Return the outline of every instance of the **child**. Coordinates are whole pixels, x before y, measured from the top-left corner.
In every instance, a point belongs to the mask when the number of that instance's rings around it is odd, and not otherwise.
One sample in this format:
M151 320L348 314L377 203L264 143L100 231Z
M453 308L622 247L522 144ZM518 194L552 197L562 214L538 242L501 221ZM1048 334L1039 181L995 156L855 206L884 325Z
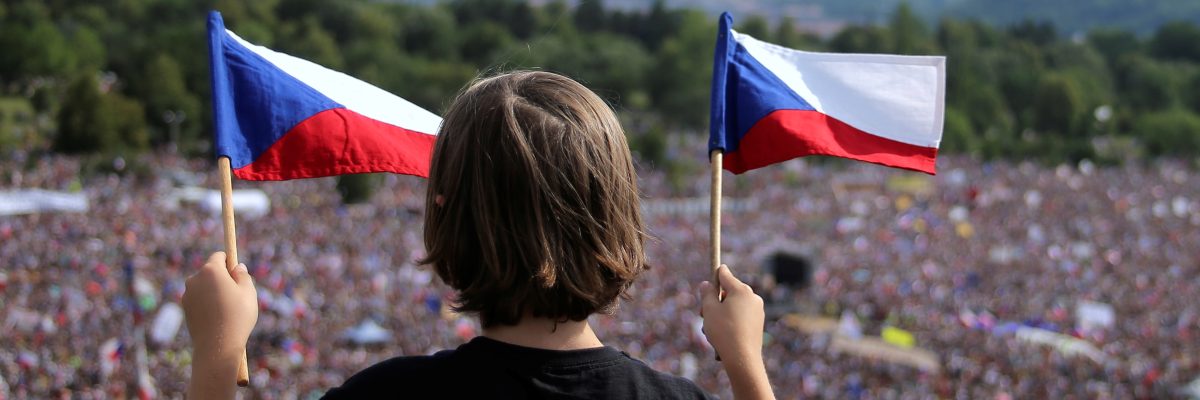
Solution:
M422 262L433 267L441 279L458 292L457 310L478 315L484 333L464 345L429 356L396 357L365 369L325 395L332 398L708 398L693 382L656 371L618 350L604 346L586 321L593 313L612 313L623 294L646 267L643 247L646 236L640 214L636 175L622 129L611 109L591 91L569 78L546 72L514 72L480 80L462 92L446 114L435 146L429 180L424 228L427 256ZM237 364L257 317L256 293L243 265L226 274L224 253L217 253L188 282L183 302L194 347L191 398L232 398ZM762 359L763 301L723 267L718 274L727 297L718 301L715 287L702 283L704 326L709 342L720 355L736 398L773 398Z

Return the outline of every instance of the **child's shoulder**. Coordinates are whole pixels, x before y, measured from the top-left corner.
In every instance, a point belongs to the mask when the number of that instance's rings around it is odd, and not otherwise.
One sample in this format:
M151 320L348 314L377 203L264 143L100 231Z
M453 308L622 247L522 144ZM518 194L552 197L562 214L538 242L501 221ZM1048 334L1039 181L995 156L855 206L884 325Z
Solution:
M323 398L328 399L352 399L388 397L393 398L397 395L415 396L419 394L435 392L438 388L444 388L448 383L444 382L453 376L451 362L452 350L445 350L429 356L407 356L395 357L375 364L357 373L348 379L339 387L329 390Z

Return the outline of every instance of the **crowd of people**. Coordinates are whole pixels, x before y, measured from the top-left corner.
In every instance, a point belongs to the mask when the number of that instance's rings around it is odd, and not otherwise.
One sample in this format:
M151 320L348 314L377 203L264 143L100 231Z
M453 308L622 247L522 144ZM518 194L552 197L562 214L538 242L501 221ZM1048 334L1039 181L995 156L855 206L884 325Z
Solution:
M936 178L872 165L798 160L727 178L723 193L731 205L723 217L723 260L776 307L795 314L857 319L864 335L878 335L885 325L913 333L916 346L936 353L940 369L928 370L838 351L829 344L838 332L808 333L776 319L767 320L765 356L772 383L780 398L1184 398L1187 386L1200 377L1200 211L1200 170L1173 160L1105 167L1087 163L1055 166L942 157ZM88 213L43 213L0 217L0 399L133 397L138 376L136 349L146 350L146 366L161 398L182 398L189 372L189 342L184 328L164 342L139 337L165 304L178 303L186 276L223 245L220 216L197 204L169 201L181 186L218 187L213 163L160 153L113 165L118 171L81 175L82 160L68 156L14 152L0 156L0 191L31 188L85 192L90 202ZM423 180L388 174L369 203L343 206L331 178L276 182L236 182L236 187L262 189L272 203L265 215L238 217L239 255L256 280L262 311L248 347L252 384L243 397L270 399L315 398L359 370L387 358L453 348L480 332L476 321L448 310L454 294L416 260L422 256ZM673 185L662 170L644 168L640 174L646 203L682 205L646 208L651 264L614 315L591 318L599 338L662 371L685 376L716 395L728 395L728 385L701 332L697 285L710 277L708 209L685 206L709 195L707 172ZM1092 343L1103 356L1087 357L1017 338L1004 324L1037 327ZM762 261L781 251L806 257L812 264L811 283L804 287L775 284ZM1081 301L1111 305L1115 319L1110 325L1080 329L1076 313ZM391 337L367 341L345 334L369 320Z

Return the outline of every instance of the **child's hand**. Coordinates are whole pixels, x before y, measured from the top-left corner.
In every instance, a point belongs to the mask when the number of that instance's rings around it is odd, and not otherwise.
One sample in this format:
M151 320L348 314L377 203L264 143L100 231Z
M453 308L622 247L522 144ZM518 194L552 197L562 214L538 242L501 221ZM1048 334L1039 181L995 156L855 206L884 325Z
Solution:
M763 332L765 320L763 299L754 293L750 287L733 276L726 265L721 265L717 274L726 297L722 301L713 285L705 280L700 286L702 305L703 328L707 339L719 356L730 381L736 399L774 399L768 379L762 355Z
M188 329L196 355L203 355L209 358L223 360L231 357L235 360L243 354L247 341L259 315L256 290L245 266L240 264L231 272L227 270L225 252L215 252L203 267L188 279L182 301Z
M725 295L723 302L719 299L715 288L707 281L701 283L702 308L701 313L704 320L704 332L709 342L723 360L735 361L747 358L751 360L761 359L763 332L765 317L762 299L746 284L734 277L727 266L722 265L717 272Z

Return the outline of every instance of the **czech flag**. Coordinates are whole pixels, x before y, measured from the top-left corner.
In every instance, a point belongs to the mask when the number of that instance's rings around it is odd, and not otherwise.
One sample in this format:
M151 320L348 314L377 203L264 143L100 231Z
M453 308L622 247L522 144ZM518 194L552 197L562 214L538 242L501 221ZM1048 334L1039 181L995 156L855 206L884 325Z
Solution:
M389 172L427 177L435 136L441 122L440 117L388 92L339 72L328 69L311 62L249 43L225 28L219 12L210 12L208 28L217 157L229 157L234 176L247 180L281 180L369 172Z
M824 154L935 174L935 159L943 128L945 75L945 58L938 56L917 56L817 53L794 50L761 41L731 29L732 17L726 12L721 17L715 55L711 96L710 150L724 150L724 168L736 174L802 156Z

